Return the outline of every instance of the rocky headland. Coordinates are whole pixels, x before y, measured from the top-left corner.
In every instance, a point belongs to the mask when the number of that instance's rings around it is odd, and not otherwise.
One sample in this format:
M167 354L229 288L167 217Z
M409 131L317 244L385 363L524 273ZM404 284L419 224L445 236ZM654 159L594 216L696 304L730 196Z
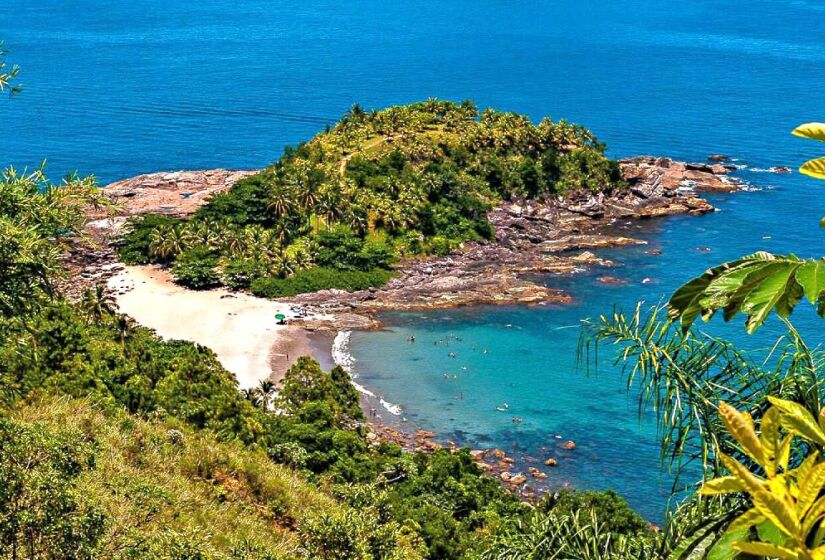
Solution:
M730 192L741 188L742 182L729 174L732 168L717 164L691 164L664 158L638 157L621 161L621 168L628 185L626 189L610 194L580 196L572 199L526 200L506 202L491 211L488 216L496 231L495 240L485 243L467 243L458 251L443 257L408 260L399 264L397 277L381 288L352 292L330 290L294 297L291 301L316 307L330 313L362 316L368 319L364 326L371 326L374 313L389 310L422 310L481 304L568 302L570 295L529 280L530 275L551 273L571 274L586 266L612 264L593 253L596 249L644 243L620 234L610 226L620 219L642 219L681 214L701 214L713 211L714 207L698 195L709 192Z
M383 287L354 292L331 290L298 296L281 302L288 309L303 308L289 324L322 333L348 329L378 328L377 312L392 310L421 310L480 304L570 302L570 295L530 280L541 273L573 274L589 266L608 266L613 264L597 255L598 249L643 243L615 226L616 222L681 214L704 214L715 209L701 194L733 191L742 187L742 182L729 174L735 169L717 162L691 164L664 158L638 157L620 161L627 187L612 193L560 199L507 201L489 212L488 217L495 230L495 239L484 243L468 243L447 256L403 260L397 266L397 275ZM119 263L112 245L129 217L153 212L185 217L204 205L211 195L228 190L238 180L256 172L217 169L143 175L111 184L104 189L116 206L114 213L89 216L88 230L97 248L80 247L67 258L72 277L65 287L70 294L78 294L82 287L108 283L119 298L127 296L128 288L122 288L117 279L130 272ZM572 453L570 446L545 457L512 459L499 450L477 450L472 453L481 468L527 499L533 492L531 485L540 485L552 467ZM432 451L441 447L431 432L421 432L376 419L371 422L370 441L395 441L410 450ZM289 350L275 350L273 355L279 356L278 372L290 364ZM604 283L621 280L605 275ZM302 352L296 348L293 352L293 359Z
M719 163L692 164L661 158L645 156L621 160L621 169L628 186L611 194L585 195L564 199L516 200L503 203L488 214L496 232L494 240L484 243L468 243L448 256L410 259L398 263L396 277L383 287L355 292L331 290L298 296L288 300L336 316L336 321L303 321L308 329L371 328L379 326L374 313L386 310L420 310L480 304L567 302L570 295L531 281L528 276L547 273L568 274L590 265L610 265L592 252L599 249L643 242L617 233L611 225L619 219L642 219L679 214L701 214L715 210L700 194L708 192L731 192L741 187L741 181L729 175L733 168ZM129 217L149 213L187 216L216 194L227 190L238 180L256 172L251 170L237 171L218 169L147 174L109 184L104 190L116 205L115 214L90 216L88 228L97 243L97 250L78 251L68 258L74 274L70 290L103 282L120 270L110 244Z

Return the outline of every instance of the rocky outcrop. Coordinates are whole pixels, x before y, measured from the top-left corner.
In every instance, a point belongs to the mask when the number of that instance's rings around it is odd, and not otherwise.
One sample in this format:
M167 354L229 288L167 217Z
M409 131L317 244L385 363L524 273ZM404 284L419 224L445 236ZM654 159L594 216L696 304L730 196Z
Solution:
M528 279L531 274L572 274L584 266L612 264L595 256L590 250L642 243L638 240L618 234L608 226L619 218L647 218L678 214L698 214L713 211L713 206L698 196L698 192L734 191L740 182L728 176L728 170L720 165L688 164L664 158L641 157L621 161L621 168L628 185L626 189L613 193L584 194L563 199L509 201L495 208L487 215L496 232L494 241L486 243L468 243L449 256L408 261L399 266L397 277L381 288L356 292L328 291L294 297L293 302L310 305L331 313L373 313L385 310L422 310L478 304L569 302L571 296Z
M669 159L644 156L620 161L620 169L628 186L611 193L584 193L564 198L508 201L489 212L488 217L495 230L495 239L486 243L467 243L452 254L443 257L409 260L399 266L397 277L381 288L353 292L331 290L298 296L292 301L335 313L342 323L306 324L308 328L328 329L379 326L371 315L382 310L421 310L478 304L567 302L569 295L528 279L529 275L549 273L570 274L586 266L611 264L596 257L590 250L639 243L636 239L617 234L609 225L618 219L654 217L677 214L701 214L714 208L697 193L731 191L737 189L741 181L729 176L729 168L718 163L690 164ZM211 170L148 174L113 183L104 189L118 206L115 217L90 216L89 230L105 244L129 216L151 213L184 216L192 213L215 194L228 190L235 182L257 171ZM108 253L87 266L78 262L79 277L96 280L96 272L112 255Z
M141 175L113 183L105 187L104 192L119 206L118 215L128 216L152 213L180 216L191 214L201 206L213 195L227 190L239 180L257 173L257 170L236 170L214 169L209 170L166 172Z
M647 156L641 156L620 161L622 175L628 183L631 192L644 199L648 199L659 196L671 197L675 194L691 192L729 192L739 189L741 181L728 175L734 169L718 163L685 163L666 158Z

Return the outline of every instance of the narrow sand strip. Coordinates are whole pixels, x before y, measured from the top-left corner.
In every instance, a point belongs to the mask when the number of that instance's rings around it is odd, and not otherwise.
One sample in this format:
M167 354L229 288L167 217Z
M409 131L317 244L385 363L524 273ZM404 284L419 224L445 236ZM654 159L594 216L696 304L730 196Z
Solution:
M154 267L129 267L108 281L121 310L142 325L154 329L162 338L188 340L208 347L213 350L224 367L236 375L240 388L249 388L268 378L279 381L287 368L301 356L310 354L307 336L302 328L278 325L274 315L280 313L292 318L289 304L272 301L241 293L233 293L223 289L200 291L190 290L173 283L167 271Z

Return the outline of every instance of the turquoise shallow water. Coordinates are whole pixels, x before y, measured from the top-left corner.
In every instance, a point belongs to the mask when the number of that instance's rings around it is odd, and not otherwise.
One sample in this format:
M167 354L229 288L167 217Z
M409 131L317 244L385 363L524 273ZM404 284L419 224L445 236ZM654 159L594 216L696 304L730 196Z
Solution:
M273 161L284 147L306 138L334 121L354 102L373 108L435 96L454 99L473 98L479 105L573 120L592 128L616 156L650 153L700 160L712 153L727 153L756 168L795 164L818 154L816 144L792 138L787 132L804 120L824 119L825 11L821 2L796 0L666 3L651 0L570 2L318 2L288 3L216 0L182 3L147 0L113 1L7 0L0 12L0 33L23 72L24 94L0 103L0 162L32 167L47 157L52 176L76 169L109 181L148 171L210 167L258 167ZM821 254L823 232L816 225L823 208L819 185L798 176L745 173L762 191L714 198L722 211L702 218L675 218L628 226L664 253L653 258L634 248L607 253L625 265L611 273L629 281L625 287L605 286L594 281L599 272L545 280L574 294L575 304L561 308L483 308L428 314L392 315L387 332L353 335L351 347L362 382L404 408L408 419L469 445L520 446L519 455L542 455L554 447L557 435L576 440L579 447L553 474L552 481L587 487L615 487L651 518L661 518L669 478L660 471L651 423L641 423L615 372L605 368L597 377L585 377L574 365L578 320L644 299L653 302L710 264L757 249ZM451 346L455 359L433 343L451 333L463 338ZM818 321L800 317L814 344L822 340ZM497 414L494 407L507 400L513 414ZM757 348L770 333L746 341ZM508 420L515 413L525 420L517 427ZM404 340L415 332L415 346ZM720 329L738 337L738 329Z

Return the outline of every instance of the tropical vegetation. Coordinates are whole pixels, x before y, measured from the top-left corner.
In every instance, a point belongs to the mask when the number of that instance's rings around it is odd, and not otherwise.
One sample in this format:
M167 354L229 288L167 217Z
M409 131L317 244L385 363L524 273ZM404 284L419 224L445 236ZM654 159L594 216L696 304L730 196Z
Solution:
M705 482L674 511L666 532L679 537L668 554L651 557L748 559L752 558L810 560L825 557L825 471L820 458L825 442L825 412L821 399L823 353L807 344L791 321L791 313L803 297L817 306L817 311L822 317L825 280L823 259L801 259L793 255L779 256L762 252L714 267L674 292L666 309L637 310L630 317L617 312L588 326L590 341L616 343L622 348L617 359L626 370L628 385L637 389L642 404L656 411L662 436L662 455L680 472L695 472ZM726 322L741 313L746 316L746 331L753 334L774 311L787 332L763 353L739 349L733 344L691 328L699 316L707 321L720 309ZM821 126L814 123L796 128L794 135L822 140ZM815 160L802 166L801 172L817 177Z
M431 99L425 102L368 112L355 105L335 126L296 148L288 147L278 162L260 173L240 181L229 191L215 196L188 221L152 215L132 220L120 246L120 257L127 262L168 264L177 282L197 289L223 284L237 289L252 287L257 294L275 297L326 288L358 289L386 282L393 262L407 255L446 254L466 241L481 241L495 235L486 214L499 200L517 197L552 197L622 188L618 164L604 155L605 146L583 127L544 119L537 126L523 115L486 110L480 113L469 100L459 104Z
M825 559L825 414L820 397L822 352L807 345L790 321L791 311L804 295L821 306L819 262L764 254L716 267L674 294L669 307L605 316L586 327L585 346L608 342L621 348L617 358L642 406L657 413L664 459L681 475L673 487L679 500L658 533L613 493L559 492L526 504L485 474L467 450L406 453L397 445L371 439L354 387L343 368L325 371L309 357L298 360L278 387L268 381L242 391L209 349L181 341L164 341L119 313L104 288L89 289L76 301L69 301L54 286L65 273L61 261L68 243L85 243L81 229L86 210L103 203L92 179L71 178L59 186L49 183L42 172L20 173L10 169L0 179L0 508L0 557L13 559L146 558L169 560L380 559L771 559ZM135 222L119 248L125 259L168 263L182 280L200 288L222 283L281 295L315 288L337 274L356 287L377 271L386 276L395 257L437 250L490 234L483 209L500 197L560 195L572 189L619 188L614 165L584 129L546 122L534 127L521 117L490 112L477 115L472 105L431 102L369 114L355 108L335 129L286 154L277 165L214 199L189 221L151 215ZM697 330L692 323L722 309L727 319L743 312L751 333L775 310L788 332L763 356ZM334 216L320 207L333 178L343 192ZM348 181L360 187L344 196Z

